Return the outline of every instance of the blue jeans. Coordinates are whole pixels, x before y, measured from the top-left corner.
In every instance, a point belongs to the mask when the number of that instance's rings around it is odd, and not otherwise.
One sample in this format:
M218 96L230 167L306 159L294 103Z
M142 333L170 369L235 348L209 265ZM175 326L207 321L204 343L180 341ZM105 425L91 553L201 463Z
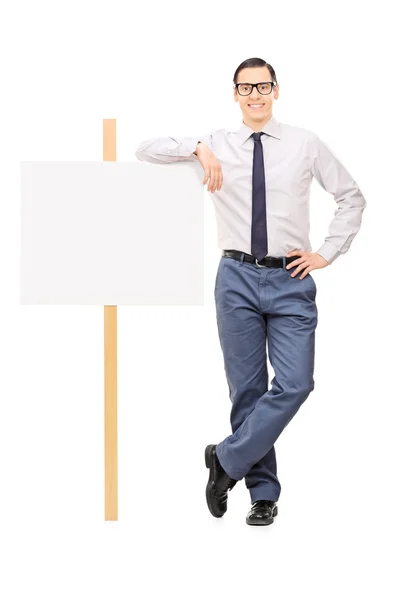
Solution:
M231 478L239 480L245 477L246 487L250 490L251 501L265 499L277 501L282 490L277 475L277 467L274 443L314 388L313 372L314 368L315 334L318 319L316 301L316 285L310 273L300 280L303 269L293 279L290 274L296 269L262 267L243 261L243 253L240 260L221 256L215 283L215 299L219 337L223 354L225 371L232 405L230 417L232 433L217 445L216 454L223 468ZM275 374L268 391L267 346L269 359Z

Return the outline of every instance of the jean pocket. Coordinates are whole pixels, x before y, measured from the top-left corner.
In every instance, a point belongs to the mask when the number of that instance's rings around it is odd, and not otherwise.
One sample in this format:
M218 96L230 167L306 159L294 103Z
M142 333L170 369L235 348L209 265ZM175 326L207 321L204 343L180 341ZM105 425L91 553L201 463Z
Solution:
M224 262L223 258L221 258L219 263L216 275L214 287L214 294L215 296L218 288L221 272Z
M293 271L298 267L296 266L297 267L292 267L292 269L285 269L290 279L295 281L298 280L301 284L306 286L310 286L310 289L314 290L315 293L316 291L316 285L315 281L310 272L302 279L300 279L301 276L304 271L304 268L293 277L292 276Z

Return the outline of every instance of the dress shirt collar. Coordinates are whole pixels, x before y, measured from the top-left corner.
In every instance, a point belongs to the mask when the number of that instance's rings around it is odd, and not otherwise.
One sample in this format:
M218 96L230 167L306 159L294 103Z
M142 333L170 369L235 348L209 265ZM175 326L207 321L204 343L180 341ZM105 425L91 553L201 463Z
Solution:
M281 136L279 123L273 114L264 126L261 131L280 140ZM237 133L240 145L243 145L246 140L254 133L253 129L249 127L242 121L241 127L237 130Z

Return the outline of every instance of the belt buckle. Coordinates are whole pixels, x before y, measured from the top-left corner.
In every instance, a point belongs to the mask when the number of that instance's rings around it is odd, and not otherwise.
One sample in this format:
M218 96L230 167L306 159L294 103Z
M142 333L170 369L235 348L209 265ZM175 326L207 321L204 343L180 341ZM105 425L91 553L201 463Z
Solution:
M255 258L255 262L257 266L264 268L268 268L266 267L268 266L264 265L259 264L258 260L259 259ZM262 260L264 260L263 258Z

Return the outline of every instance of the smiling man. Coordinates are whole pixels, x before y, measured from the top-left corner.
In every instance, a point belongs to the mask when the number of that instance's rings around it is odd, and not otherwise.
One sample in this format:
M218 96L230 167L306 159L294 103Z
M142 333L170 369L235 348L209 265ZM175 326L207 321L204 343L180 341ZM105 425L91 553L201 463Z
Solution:
M214 517L221 517L227 511L227 493L244 477L252 502L245 521L250 525L268 525L274 521L281 487L277 474L275 442L314 388L315 331L317 326L316 285L310 271L326 267L348 250L360 227L366 201L355 181L330 148L313 131L280 122L273 116L273 102L279 98L279 87L273 66L258 58L251 58L239 65L234 75L233 95L241 110L243 122L235 132L219 129L203 136L178 138L152 138L141 143L136 151L137 158L151 162L199 161L204 169L204 181L212 195L218 226L219 246L222 252L215 283L215 295L218 329L232 408L230 418L232 433L217 444L207 445L204 458L210 473L206 489L207 506ZM335 198L337 209L324 242L313 253L309 238L309 197L312 177ZM275 375L268 390L267 351Z

